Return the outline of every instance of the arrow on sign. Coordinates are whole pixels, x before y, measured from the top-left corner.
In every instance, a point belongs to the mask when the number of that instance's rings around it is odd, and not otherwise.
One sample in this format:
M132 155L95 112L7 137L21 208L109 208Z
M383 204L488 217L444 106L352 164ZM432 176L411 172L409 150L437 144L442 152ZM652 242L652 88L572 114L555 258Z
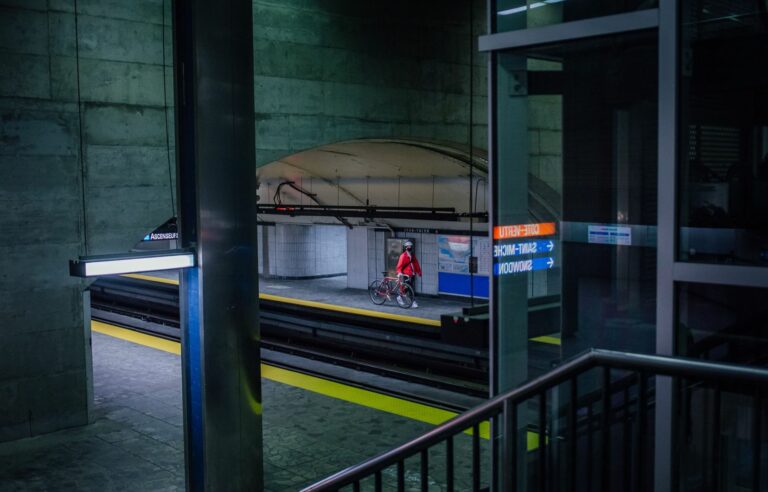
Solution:
M548 269L553 269L555 262L552 257L544 257L540 258L533 258L531 268L532 271Z
M553 241L549 240L547 244L547 249L549 252L553 251L554 247L555 246Z

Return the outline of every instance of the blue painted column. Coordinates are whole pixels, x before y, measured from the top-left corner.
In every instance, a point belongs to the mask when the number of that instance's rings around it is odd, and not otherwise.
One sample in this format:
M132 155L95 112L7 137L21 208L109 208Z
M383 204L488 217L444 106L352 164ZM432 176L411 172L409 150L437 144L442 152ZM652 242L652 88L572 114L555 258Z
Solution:
M190 0L174 2L174 68L175 78L180 246L194 248L197 253L197 267L184 271L180 283L184 401L185 448L187 489L192 491L215 490L263 490L260 365L258 314L258 284L255 156L253 102L252 8L250 0Z

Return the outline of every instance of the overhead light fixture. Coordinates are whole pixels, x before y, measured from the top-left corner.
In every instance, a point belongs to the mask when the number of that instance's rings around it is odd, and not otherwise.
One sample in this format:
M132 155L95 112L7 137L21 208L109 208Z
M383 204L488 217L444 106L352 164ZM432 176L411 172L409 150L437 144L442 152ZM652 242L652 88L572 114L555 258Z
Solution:
M159 252L143 252L114 255L83 256L76 260L70 260L70 275L80 277L90 277L164 270L189 268L195 266L195 252L188 249L178 249Z
M529 5L525 5L518 7L500 11L496 14L503 16L510 15L542 7L546 5L549 5L563 2L565 0L545 0L540 2L536 2Z

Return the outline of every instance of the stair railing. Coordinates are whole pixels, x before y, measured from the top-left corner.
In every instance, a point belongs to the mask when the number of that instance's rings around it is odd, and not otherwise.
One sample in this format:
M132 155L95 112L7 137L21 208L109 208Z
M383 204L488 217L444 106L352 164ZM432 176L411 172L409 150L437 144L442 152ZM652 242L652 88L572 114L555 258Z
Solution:
M446 490L454 491L454 437L470 429L472 434L472 491L481 491L480 434L481 424L492 418L501 425L501 463L517 463L518 419L519 406L533 397L539 400L539 438L537 466L539 477L546 477L546 399L547 391L567 382L571 383L571 396L576 397L577 377L594 368L602 368L601 387L602 395L601 402L601 458L605 464L610 459L608 442L610 438L611 386L610 370L630 371L636 374L639 388L637 406L639 430L635 453L639 458L645 451L645 436L648 431L648 377L657 375L715 384L718 401L721 384L731 387L747 385L754 390L759 407L761 391L765 395L768 388L768 370L760 367L715 363L698 360L593 349L559 366L548 373L494 398L438 426L413 440L339 472L305 488L302 492L336 491L349 486L355 491L359 491L363 480L373 477L376 491L383 490L382 471L393 466L397 466L397 491L405 491L405 459L420 455L420 476L421 490L428 490L429 449L444 443L446 451ZM515 466L501 466L501 490L514 492L517 488L515 477ZM573 437L577 432L577 404L570 403L568 425ZM568 474L575 476L576 438L571 440ZM759 467L755 467L753 482L759 489L760 474ZM756 442L753 455L760 464L760 443ZM548 490L543 479L539 481L539 490ZM607 479L599 481L603 490L607 490ZM638 475L643 476L642 463L638 463ZM754 434L760 435L759 427Z

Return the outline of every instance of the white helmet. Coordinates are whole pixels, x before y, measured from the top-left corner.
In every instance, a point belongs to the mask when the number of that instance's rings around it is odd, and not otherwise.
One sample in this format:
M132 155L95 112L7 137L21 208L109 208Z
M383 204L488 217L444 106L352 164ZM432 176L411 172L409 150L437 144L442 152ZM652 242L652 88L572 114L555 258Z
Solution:
M406 240L405 242L404 240L403 246L404 248L413 247L414 245L412 241L408 240Z

